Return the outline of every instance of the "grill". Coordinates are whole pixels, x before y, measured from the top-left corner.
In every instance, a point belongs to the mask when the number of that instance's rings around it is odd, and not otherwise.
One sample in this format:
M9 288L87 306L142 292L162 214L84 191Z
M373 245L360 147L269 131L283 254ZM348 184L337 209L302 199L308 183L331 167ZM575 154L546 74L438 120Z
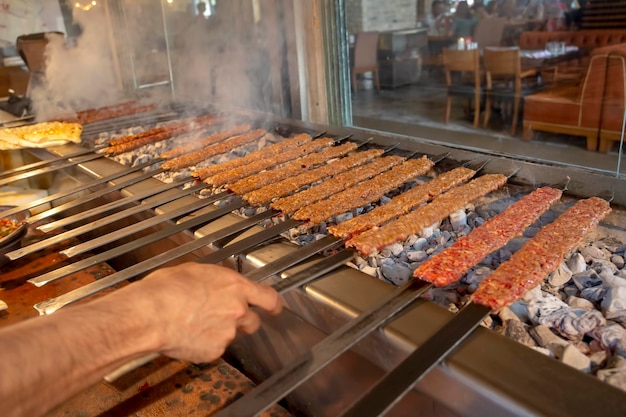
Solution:
M86 258L64 267L69 274L73 265L107 261L118 272L66 295L61 294L51 299L43 290L46 286L32 289L42 293L36 308L45 313L88 296L119 281L134 278L158 266L189 260L218 261L256 278L268 276L271 284L283 289L288 311L278 317L265 317L262 329L254 335L238 337L227 356L255 381L263 381L308 352L307 360L319 363L325 355L313 347L320 342L339 343L326 336L353 322L358 315L399 292L394 286L343 264L350 259L333 238L322 238L301 248L292 243L288 230L299 224L291 220L274 222L274 227L264 228L258 224L268 224L271 213L250 210L235 197L222 194L193 196L205 186L189 186L186 191L176 188L185 183L184 174L157 177L171 183L166 185L147 170L155 161L141 156L129 162L141 167L131 173L127 167L108 157L90 159L94 154L77 145L68 145L49 151L33 151L25 157L35 159L88 160L45 175L68 176L75 184L90 185L90 193L96 190L98 198L91 201L76 193L68 201L84 198L84 206L56 214L60 226L68 226L72 215L107 204L110 209L98 217L103 229L82 225L89 231L71 236L85 245L123 225L144 222L145 226L106 244L71 253ZM584 416L590 415L625 416L624 392L479 326L405 396L400 399L389 415L413 415ZM424 154L437 161L436 169L443 172L464 165L480 167L481 174L502 173L512 176L499 196L529 192L540 184L559 184L568 178L568 201L599 194L599 189L613 194L611 219L602 223L598 237L625 240L625 212L620 207L626 203L623 180L576 168L477 153L471 150L445 146L422 139L385 135L354 128L339 128L283 119L249 111L240 112L236 122L247 121L252 125L284 133L306 132L354 142L370 148L381 148L398 155ZM298 388L279 396L298 415L339 415L377 380L440 329L452 316L449 311L423 298L403 304L398 295L396 308L389 309L385 326L362 335L350 351L329 356L330 363L309 378L306 368L295 370ZM88 124L83 133L85 146L96 146L113 132L186 118L184 107L173 105L167 108ZM115 210L130 209L132 216L115 219ZM342 337L356 339L358 330L347 328ZM46 284L47 273L33 280L38 285ZM254 398L244 396L238 403L254 403ZM321 278L302 286L300 279L315 279L318 274ZM163 200L151 205L156 190ZM248 220L230 212L237 208ZM81 222L71 224L70 231L81 227ZM192 244L194 251L179 250ZM148 236L158 232L161 240ZM223 415L251 415L232 412ZM52 274L63 268L52 268Z

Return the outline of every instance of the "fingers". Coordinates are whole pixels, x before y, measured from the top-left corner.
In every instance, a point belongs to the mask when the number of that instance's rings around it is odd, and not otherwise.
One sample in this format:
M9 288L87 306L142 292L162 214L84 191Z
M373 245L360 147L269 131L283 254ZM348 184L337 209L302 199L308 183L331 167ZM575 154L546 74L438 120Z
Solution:
M261 324L261 320L258 314L251 310L248 310L246 314L237 321L237 328L249 335L257 331Z
M277 292L271 287L247 281L250 285L247 286L246 294L245 295L249 304L262 308L272 314L278 314L282 309L282 303Z

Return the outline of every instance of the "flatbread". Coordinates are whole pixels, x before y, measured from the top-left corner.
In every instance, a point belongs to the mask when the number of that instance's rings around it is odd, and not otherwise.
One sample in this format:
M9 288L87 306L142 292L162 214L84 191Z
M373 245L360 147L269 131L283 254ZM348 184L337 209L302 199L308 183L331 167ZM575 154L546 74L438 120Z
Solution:
M35 124L17 127L0 129L0 150L28 148L42 148L61 145L71 142L77 143L81 142L82 125L77 123L55 122L44 122Z

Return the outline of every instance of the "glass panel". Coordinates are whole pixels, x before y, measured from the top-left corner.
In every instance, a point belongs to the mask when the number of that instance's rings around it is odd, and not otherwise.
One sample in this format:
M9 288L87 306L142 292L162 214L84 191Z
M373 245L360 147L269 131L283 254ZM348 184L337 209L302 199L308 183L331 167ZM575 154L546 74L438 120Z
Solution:
M453 146L473 148L533 160L556 162L624 175L624 163L619 164L625 98L623 93L626 49L617 45L626 33L626 24L607 19L611 11L593 11L583 3L566 4L560 0L542 1L493 0L485 4L481 1L399 0L380 2L372 0L345 0L352 75L356 75L352 96L352 125L427 138ZM444 54L444 50L468 50L464 57L471 56L473 48L478 50L478 87L470 67L450 72L449 82L445 70L451 65L453 52ZM366 38L369 31L379 35L376 44ZM599 48L613 47L611 52ZM491 49L499 54L485 52Z

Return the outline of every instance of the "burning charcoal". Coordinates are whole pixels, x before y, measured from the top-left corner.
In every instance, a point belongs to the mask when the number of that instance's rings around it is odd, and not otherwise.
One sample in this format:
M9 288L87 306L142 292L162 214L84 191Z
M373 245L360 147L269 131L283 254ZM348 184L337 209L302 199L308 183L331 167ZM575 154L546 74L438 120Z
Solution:
M590 373L591 369L591 360L577 349L577 348L570 344L564 349L560 358L562 362L585 373Z
M554 355L549 349L537 346L535 346L530 348L549 357L554 357Z
M567 265L570 270L571 270L572 274L577 274L581 273L585 271L587 266L583 256L579 253L575 253L577 254L572 255L568 261L567 260Z
M387 203L392 200L391 199L391 198L387 196L383 196L382 198L381 196L380 203L382 205Z
M442 246L446 246L444 245L450 240L451 236L450 232L446 230L444 230L437 239L437 243Z
M539 300L534 300L529 303L529 313L533 322L547 326L553 329L562 336L572 340L580 340L586 333L590 332L606 323L605 319L599 311L589 311L582 309L577 309L571 308L562 301L551 295L548 294Z
M503 324L504 324L504 335L520 343L530 347L537 346L535 342L528 332L528 326L518 320L505 320Z
M365 267L361 268L361 271L373 277L377 277L377 269L369 266L363 266Z
M537 343L540 346L549 349L553 353L557 354L558 352L559 356L563 349L568 343L556 335L547 327L542 325L538 325L529 329L529 333Z
M560 287L567 283L571 279L572 275L571 271L568 267L566 263L563 262L556 271L552 273L548 280L549 284L553 287Z
M521 301L516 301L508 307L520 320L526 323L530 323L530 318L528 310L528 306L525 302Z
M520 318L508 307L504 307L503 309L499 311L498 315L503 322L514 320L512 321L520 321Z
M595 352L588 356L591 362L592 372L595 368L595 370L602 368L606 363L607 357L607 352L604 350L596 352Z
M577 296L579 295L579 291L577 287L570 280L569 282L570 284L563 287L562 290L566 297L573 296Z
M384 258L389 258L392 256L391 249L387 247L380 251L380 256Z
M531 238L535 236L539 231L540 229L539 227L531 226L530 226L525 231L523 235L524 237Z
M529 302L535 300L539 300L543 298L543 294L541 290L541 286L539 284L538 286L526 292L527 293L523 296L522 300L528 303Z
M594 262L592 261L606 259L605 253L598 247L593 245L589 245L582 249L581 253L587 263Z
M395 243L395 244L390 245L387 247L391 252L394 256L399 256L404 250L404 249L403 245L399 243Z
M450 222L452 226L453 230L457 231L462 230L463 227L467 225L467 217L466 213L464 209L462 209L450 214L449 219L450 217Z
M605 382L618 388L626 391L626 366L622 366L624 367L618 368L606 369L598 371L597 375L600 380Z
M353 218L353 214L350 212L349 212L335 216L335 222L338 224L351 219Z
M444 288L435 288L437 287L431 289L426 293L425 297L435 303L439 305L443 306L447 308L450 303L458 303L460 299L458 294L453 290L448 289Z
M571 307L577 309L592 310L595 308L593 303L583 298L581 298L574 296L569 296L567 299L567 304Z
M603 281L595 271L586 271L581 273L573 275L572 279L574 283L578 288L581 291L588 288L596 287L602 285Z
M601 301L604 297L607 290L602 286L595 286L597 287L592 287L584 289L580 292L580 296L592 302L593 303L597 303Z
M609 279L619 270L614 264L609 261L605 260L597 260L592 263L589 269L596 271L601 278L609 277Z
M419 238L415 235L411 235L405 240L404 245L404 246L409 247L413 246L417 241L418 239Z
M412 246L413 249L417 251L420 251L427 243L427 239L423 238L418 238Z
M484 267L478 267L471 270L462 278L462 282L469 284L474 284L474 283L478 284L484 280L492 271L490 268Z
M623 324L626 323L626 286L613 286L605 292L605 295L601 303L601 307L604 314L607 319L612 319Z
M625 262L624 257L620 255L615 254L611 256L610 260L616 267L616 268L620 269L624 268L625 264Z
M243 215L247 217L250 217L256 214L256 209L253 207L248 207L243 210Z
M474 213L470 213L470 214L467 218L468 223L472 228L476 228L480 226L485 222L484 218L481 217Z
M412 271L409 267L402 264L395 264L390 265L384 265L381 267L381 271L384 277L395 284L399 286L404 284L410 279L412 275Z
M421 262L427 259L428 258L428 254L424 251L408 251L407 254L409 260L415 262Z
M354 260L355 264L359 266L360 267L367 265L369 265L368 264L367 260L358 255L355 255Z
M122 164L127 166L131 166L133 161L133 154L131 153L125 153L121 155L120 155L116 158L118 162Z
M428 239L429 238L433 236L437 237L441 231L437 230L439 229L439 222L425 228L421 231L421 236Z

